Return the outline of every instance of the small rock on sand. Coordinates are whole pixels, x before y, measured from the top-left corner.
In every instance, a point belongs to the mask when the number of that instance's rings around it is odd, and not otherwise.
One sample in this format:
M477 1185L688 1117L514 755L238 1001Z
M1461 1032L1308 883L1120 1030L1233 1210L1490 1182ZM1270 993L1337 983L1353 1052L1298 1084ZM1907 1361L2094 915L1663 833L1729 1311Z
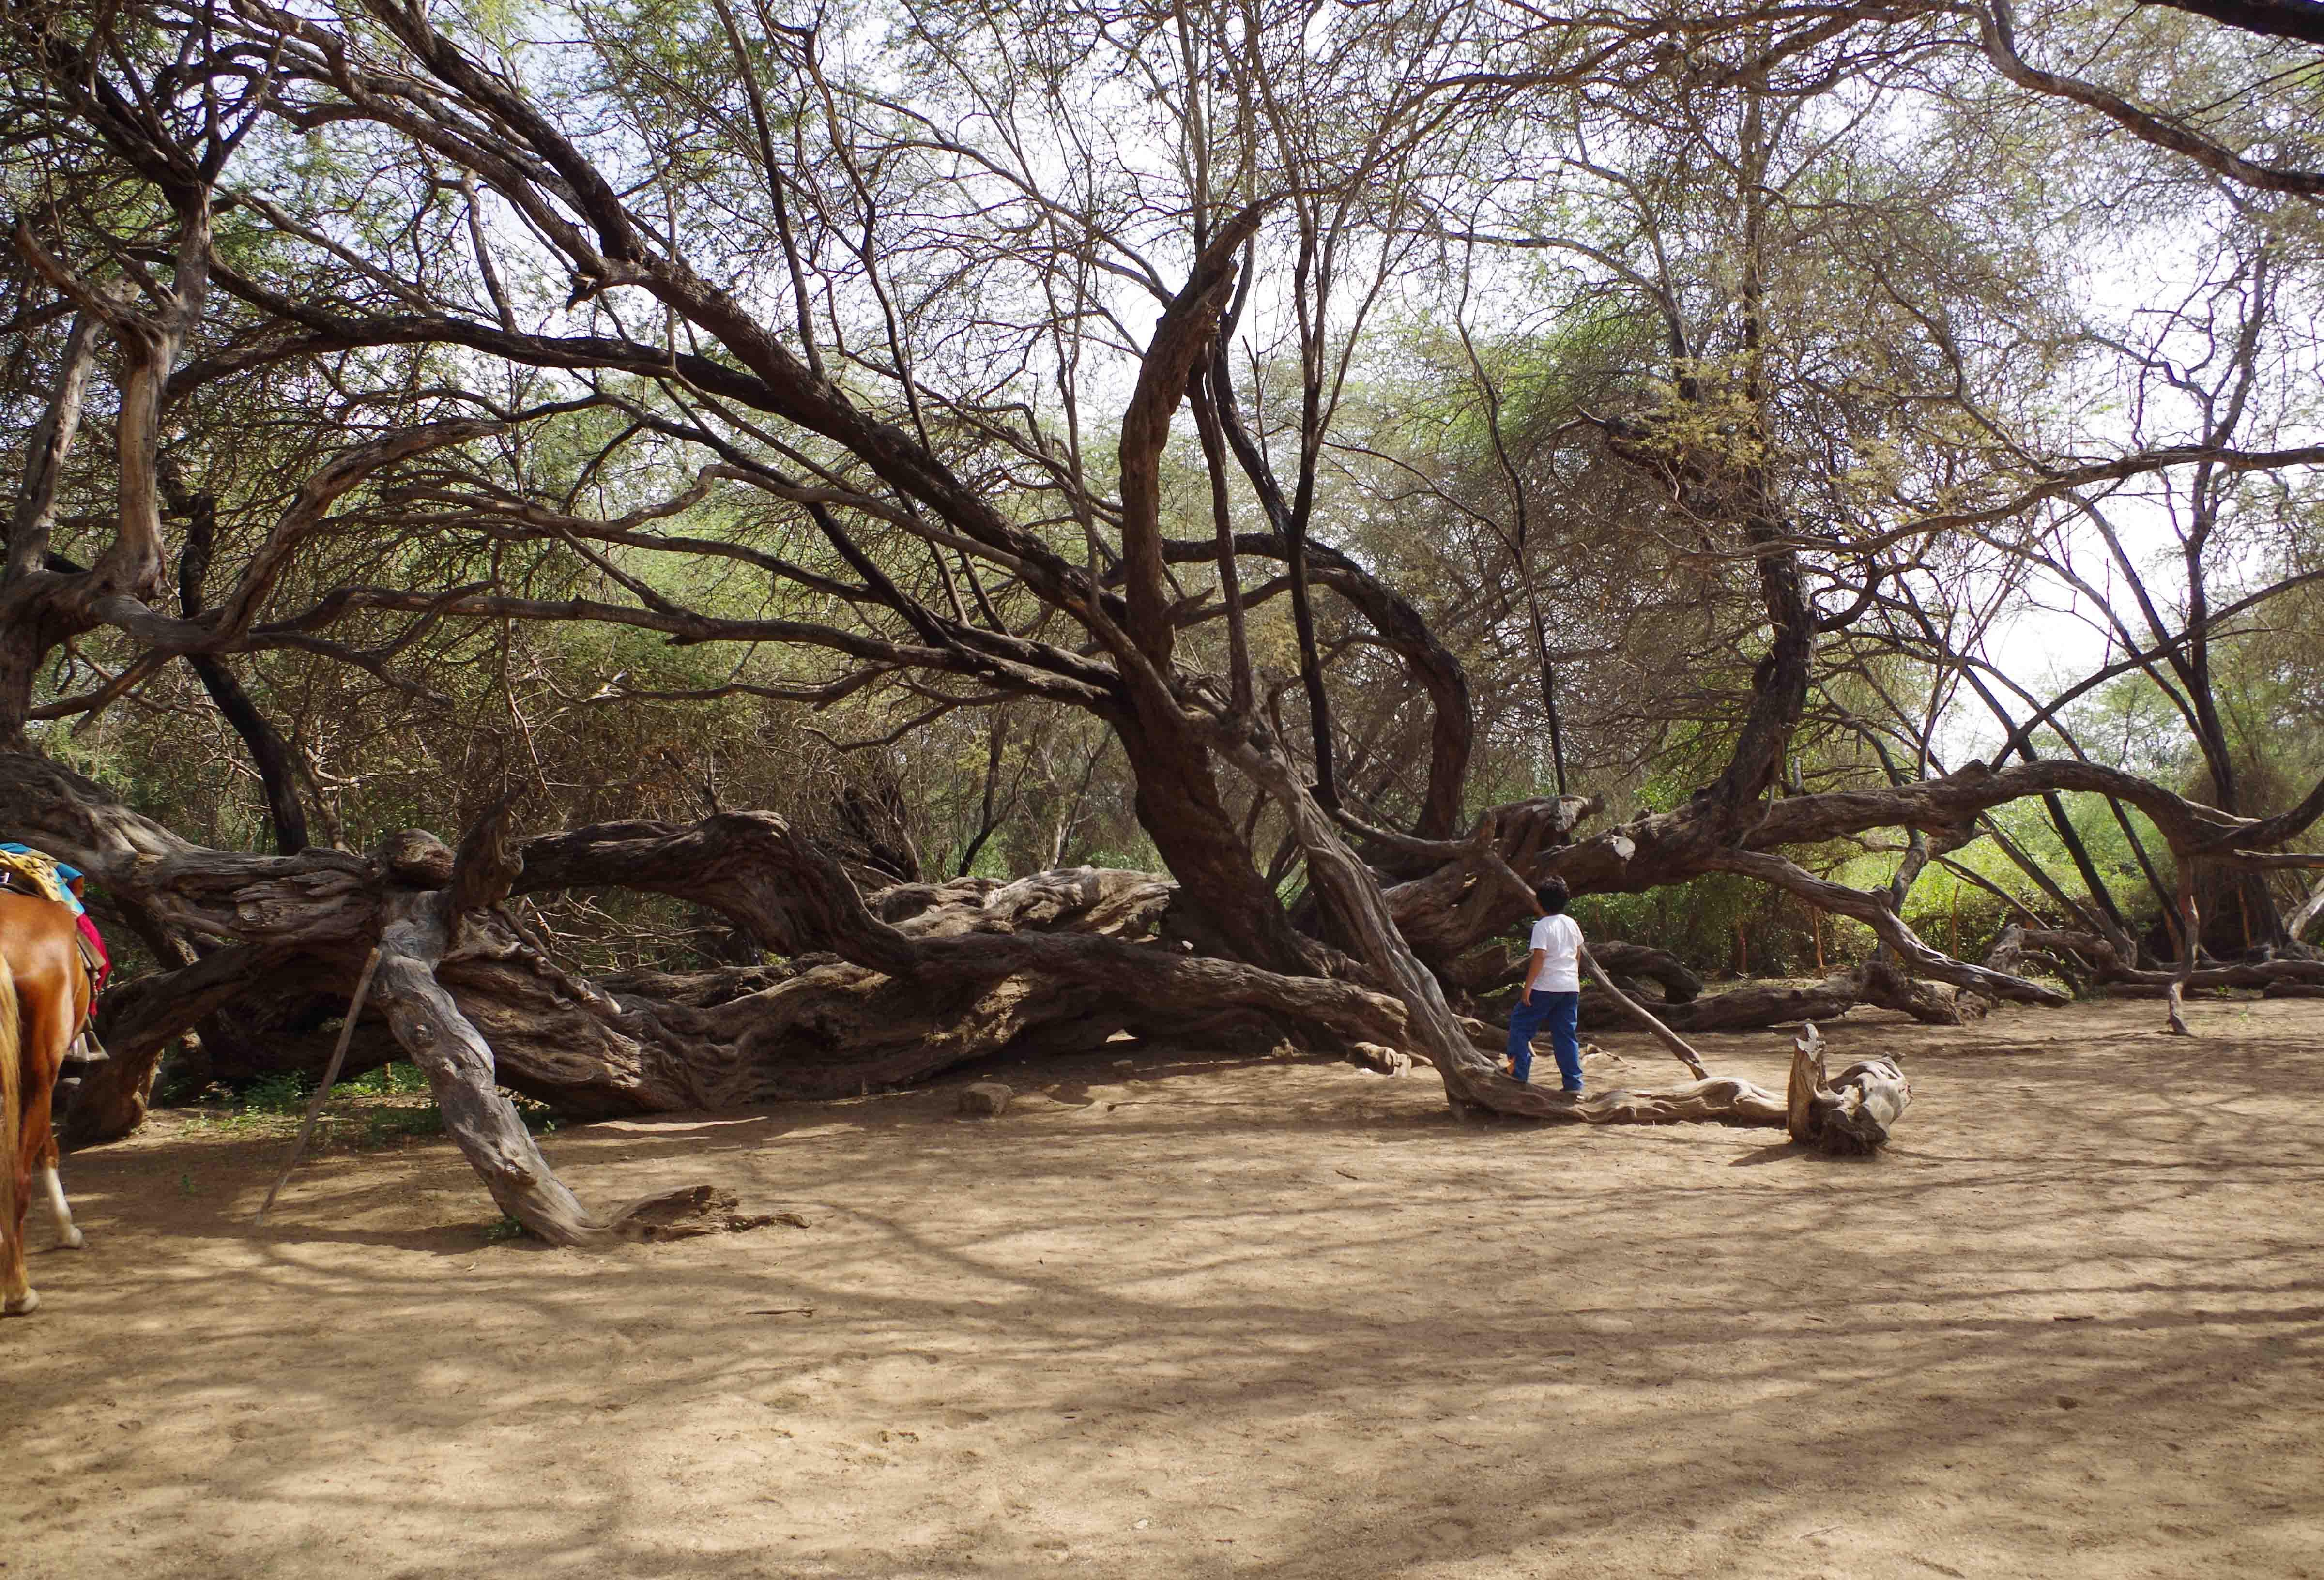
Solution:
M982 1081L971 1084L962 1089L957 1101L957 1111L961 1116L973 1117L996 1117L1005 1113L1014 1095L1012 1089L1006 1084L991 1081Z

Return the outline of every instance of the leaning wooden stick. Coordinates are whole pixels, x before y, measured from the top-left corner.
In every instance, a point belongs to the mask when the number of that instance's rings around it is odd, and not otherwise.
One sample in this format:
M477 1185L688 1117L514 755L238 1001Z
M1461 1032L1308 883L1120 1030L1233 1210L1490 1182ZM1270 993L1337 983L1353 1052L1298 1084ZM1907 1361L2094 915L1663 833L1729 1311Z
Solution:
M1618 988L1584 944L1580 950L1579 960L1592 979L1666 1049L1686 1065L1697 1079L1709 1079L1708 1072L1692 1048L1643 1006Z
M1644 1006L1619 989L1583 944L1578 959L1593 980L1667 1050L1675 1055L1698 1079L1709 1079L1708 1071L1692 1047ZM1529 907L1538 908L1532 888L1489 843L1491 830L1489 818L1480 822L1479 833L1471 845L1476 856L1513 895L1521 895Z
M361 970L337 1044L284 1166L253 1219L254 1226L261 1223L296 1166L341 1070L380 959L380 950L375 945Z

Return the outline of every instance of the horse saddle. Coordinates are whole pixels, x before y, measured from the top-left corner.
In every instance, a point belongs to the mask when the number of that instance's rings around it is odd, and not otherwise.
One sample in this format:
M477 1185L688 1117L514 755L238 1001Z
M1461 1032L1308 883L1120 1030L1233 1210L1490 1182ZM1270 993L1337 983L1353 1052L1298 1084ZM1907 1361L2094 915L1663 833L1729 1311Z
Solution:
M109 956L83 904L69 885L69 878L79 877L78 871L42 852L14 843L0 844L0 892L13 892L65 905L76 917L80 954L95 991L101 989L111 969Z
M83 908L58 871L59 862L37 851L0 847L0 891L13 892L67 905L78 914Z

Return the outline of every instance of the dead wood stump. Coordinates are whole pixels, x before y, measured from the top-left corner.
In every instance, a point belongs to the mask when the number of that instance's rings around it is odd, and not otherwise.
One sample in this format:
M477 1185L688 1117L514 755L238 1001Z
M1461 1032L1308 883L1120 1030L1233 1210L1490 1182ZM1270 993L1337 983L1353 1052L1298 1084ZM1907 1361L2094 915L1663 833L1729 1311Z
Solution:
M1409 1072L1414 1061L1411 1055L1379 1043L1359 1041L1348 1045L1348 1058L1350 1062L1387 1076L1399 1076Z
M1812 1021L1796 1038L1787 1091L1786 1128L1794 1141L1832 1153L1868 1155L1888 1142L1890 1129L1910 1101L1910 1083L1894 1059L1862 1061L1845 1069L1836 1082L1827 1080L1822 1039Z

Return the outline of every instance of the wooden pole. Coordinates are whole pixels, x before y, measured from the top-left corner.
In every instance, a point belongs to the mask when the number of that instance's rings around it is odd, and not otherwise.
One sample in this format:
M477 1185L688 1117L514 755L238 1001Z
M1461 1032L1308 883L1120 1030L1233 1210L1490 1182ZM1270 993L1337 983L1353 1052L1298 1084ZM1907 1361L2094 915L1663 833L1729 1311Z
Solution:
M1580 951L1580 961L1592 979L1667 1050L1680 1059L1698 1079L1709 1079L1708 1072L1692 1048L1639 1003L1620 991L1584 944Z
M253 1219L254 1226L259 1225L288 1180L306 1145L340 1071L381 957L379 946L374 946L362 968L340 1033L320 1084L310 1104L288 1160Z

